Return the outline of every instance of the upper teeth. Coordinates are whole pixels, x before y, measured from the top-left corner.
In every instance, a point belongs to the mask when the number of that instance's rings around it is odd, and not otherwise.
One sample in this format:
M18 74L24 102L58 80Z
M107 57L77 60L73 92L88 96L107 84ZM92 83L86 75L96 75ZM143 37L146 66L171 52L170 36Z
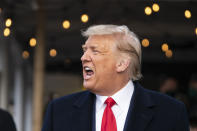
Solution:
M85 67L85 70L92 70L88 67Z

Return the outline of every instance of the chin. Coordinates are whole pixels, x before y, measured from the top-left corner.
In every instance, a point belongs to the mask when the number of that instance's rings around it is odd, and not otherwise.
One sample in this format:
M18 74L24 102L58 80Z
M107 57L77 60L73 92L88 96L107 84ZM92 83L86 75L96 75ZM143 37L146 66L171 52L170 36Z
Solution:
M98 89L95 85L95 84L90 83L92 84L88 83L83 83L84 88L89 91L95 94L99 94L97 89Z
M83 84L84 88L88 90L92 90L94 87L94 85L87 82L83 82Z

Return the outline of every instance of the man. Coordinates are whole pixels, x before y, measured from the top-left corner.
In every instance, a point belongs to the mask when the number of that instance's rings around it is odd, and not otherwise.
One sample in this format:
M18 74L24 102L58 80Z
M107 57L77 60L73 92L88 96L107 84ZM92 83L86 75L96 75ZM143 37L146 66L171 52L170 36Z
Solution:
M14 122L11 115L7 112L1 109L0 110L0 131L16 131L15 123Z
M169 97L143 88L135 81L141 78L140 66L141 64L141 48L140 43L136 35L125 26L107 25L97 25L89 28L82 34L88 38L84 45L82 46L84 53L81 59L83 67L83 77L84 79L83 84L87 91L82 92L63 97L53 101L48 108L42 131L190 131L185 108L183 104Z

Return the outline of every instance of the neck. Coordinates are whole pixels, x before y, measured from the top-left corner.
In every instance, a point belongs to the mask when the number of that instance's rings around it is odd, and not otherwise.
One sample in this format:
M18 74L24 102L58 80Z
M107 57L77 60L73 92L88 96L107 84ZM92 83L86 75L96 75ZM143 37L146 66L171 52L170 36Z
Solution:
M95 93L102 96L111 96L118 92L119 90L126 86L126 85L129 81L129 78L126 78L122 77L117 79L116 79L111 82L110 85L109 85L104 88L106 89L102 91L104 92L101 92Z

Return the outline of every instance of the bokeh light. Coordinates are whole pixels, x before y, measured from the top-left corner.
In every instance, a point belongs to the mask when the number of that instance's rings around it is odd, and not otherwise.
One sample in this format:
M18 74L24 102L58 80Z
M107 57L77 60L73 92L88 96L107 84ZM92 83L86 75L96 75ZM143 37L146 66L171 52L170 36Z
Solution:
M23 51L22 56L24 59L28 59L29 57L29 52L27 51Z
M84 23L88 22L89 18L90 17L86 14L82 14L84 15L81 15L81 21Z
M29 43L31 47L35 47L37 43L35 38L31 38L29 42Z
M167 50L165 53L166 57L171 58L173 54L172 50Z
M160 9L159 5L156 3L155 2L152 6L152 8L154 12L158 12Z
M51 49L49 53L51 57L55 57L57 55L57 51L55 49Z
M185 10L185 17L189 19L190 17L191 19L191 12L189 10Z
M142 40L142 46L144 47L148 47L150 43L148 39L147 40L146 38Z
M7 18L5 23L6 27L10 27L12 25L12 21L9 17L8 20Z
M63 21L63 25L62 23L64 29L66 29L70 28L70 21L68 20Z
M151 15L152 11L152 9L148 6L146 7L145 8L145 14L147 15Z
M4 31L4 36L6 37L10 35L10 29L9 28L5 28Z
M168 51L169 48L167 43L163 43L165 44L162 44L162 51L164 52Z

